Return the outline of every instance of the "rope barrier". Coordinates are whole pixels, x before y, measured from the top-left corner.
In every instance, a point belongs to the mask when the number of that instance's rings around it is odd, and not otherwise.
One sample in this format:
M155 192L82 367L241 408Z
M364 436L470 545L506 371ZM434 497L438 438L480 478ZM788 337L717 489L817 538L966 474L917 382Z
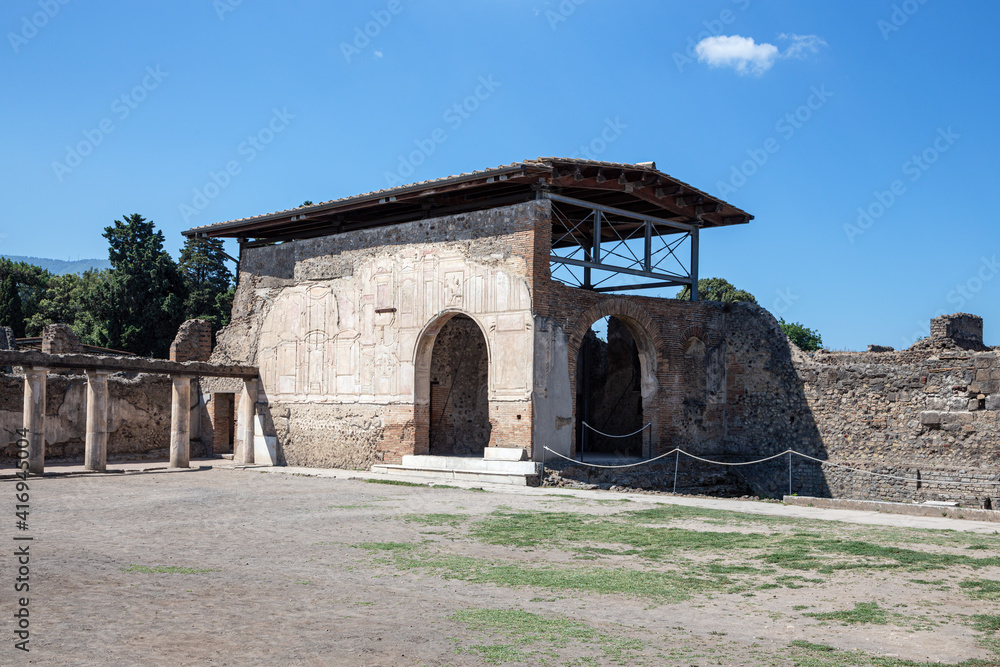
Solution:
M574 464L597 468L609 469L628 468L648 464L665 457L680 451L676 449L664 454L651 459L630 464L616 465L605 465L585 463L568 457L545 446L543 450L547 451Z
M651 423L648 423L644 426L638 430L626 435L612 435L601 432L596 429L590 425L585 421L583 421L582 424L594 432L605 437L614 438L628 438L641 433L651 426Z
M606 469L615 469L635 467L645 465L669 456L683 454L688 457L709 464L734 467L752 465L769 461L789 455L789 475L791 475L791 454L828 466L878 477L916 483L926 484L968 486L995 485L1000 486L1000 481L967 482L942 480L938 481L887 474L874 472L834 463L789 449L774 455L753 461L741 462L729 462L715 461L694 455L677 448L651 459L629 464L617 465L610 465L594 464L576 460L563 455L545 446L544 450L577 465L588 467ZM675 485L678 464L679 460L675 464Z

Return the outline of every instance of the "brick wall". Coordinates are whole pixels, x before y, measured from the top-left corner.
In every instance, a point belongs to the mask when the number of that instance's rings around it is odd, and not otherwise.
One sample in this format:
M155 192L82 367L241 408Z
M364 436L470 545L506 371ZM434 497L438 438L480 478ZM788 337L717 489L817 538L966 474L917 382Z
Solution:
M170 348L169 360L182 362L195 361L208 361L212 354L211 323L205 320L193 319L184 322L180 327Z

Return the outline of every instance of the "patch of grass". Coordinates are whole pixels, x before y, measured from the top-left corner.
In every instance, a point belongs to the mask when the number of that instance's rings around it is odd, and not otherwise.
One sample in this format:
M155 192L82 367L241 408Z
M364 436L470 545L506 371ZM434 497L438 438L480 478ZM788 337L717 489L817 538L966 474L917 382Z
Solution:
M428 514L412 514L403 516L403 521L419 523L430 526L441 526L445 525L456 526L468 519L466 515L439 513L432 513Z
M696 594L725 590L733 586L734 582L726 577L712 577L698 576L688 572L661 572L589 567L585 569L564 567L527 567L523 564L503 561L493 562L462 556L424 556L414 558L397 555L396 565L401 569L421 569L434 571L441 576L476 583L489 583L509 587L527 586L534 589L573 590L604 594L617 594L640 598L651 598L660 602L677 602L689 599Z
M977 614L972 616L974 629L980 632L991 634L1000 631L1000 615L992 614Z
M812 643L804 640L795 640L790 643L790 646L801 648L812 651L823 652L832 652L838 650L833 647L828 645Z
M959 582L959 587L966 590L969 595L975 599L990 600L994 601L1000 600L1000 581L981 579L972 579Z
M353 546L370 551L407 552L411 551L419 546L415 543L393 542L365 542Z
M364 482L372 484L378 484L411 487L423 487L428 488L429 485L393 479L365 479Z
M871 624L882 625L890 623L887 612L879 607L877 603L871 603L856 603L853 610L819 613L821 612L807 613L803 615L823 621L836 621L846 624Z
M635 664L637 651L644 649L644 643L638 640L603 634L582 623L562 617L545 617L521 610L474 609L457 612L450 617L467 625L469 630L502 639L499 643L475 645L461 651L477 653L486 664L502 664L506 662L525 662L531 659L548 665L547 657L559 657L558 649L564 649L572 643L591 645L607 659L616 664ZM593 665L598 664L594 656L582 656L572 663L578 665Z
M152 574L202 574L216 571L211 569L203 569L187 567L167 566L147 566L131 564L127 568L122 568L122 572Z

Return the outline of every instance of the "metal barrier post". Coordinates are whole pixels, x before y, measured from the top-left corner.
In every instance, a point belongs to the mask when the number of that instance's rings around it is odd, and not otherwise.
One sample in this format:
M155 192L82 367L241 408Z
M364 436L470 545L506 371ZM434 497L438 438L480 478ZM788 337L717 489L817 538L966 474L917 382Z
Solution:
M673 493L677 494L676 493L677 482L677 478L679 463L679 456L680 452L679 448L676 452L675 465L675 469L673 487Z

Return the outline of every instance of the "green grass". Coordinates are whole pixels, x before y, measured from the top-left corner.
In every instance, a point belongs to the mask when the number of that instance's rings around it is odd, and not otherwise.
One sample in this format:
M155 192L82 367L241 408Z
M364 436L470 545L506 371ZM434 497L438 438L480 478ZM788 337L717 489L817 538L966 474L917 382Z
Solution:
M425 484L415 483L406 481L390 479L365 479L364 482L372 484L378 484L411 487L421 487L430 488Z
M646 647L642 641L602 633L580 622L559 616L547 617L516 609L472 609L454 613L451 618L465 624L470 631L499 641L495 643L479 643L458 650L465 653L476 653L485 664L502 664L510 662L548 664L550 658L558 658L565 649L572 645L582 652L600 655L615 664L635 664L638 657L637 653ZM598 664L595 655L584 655L569 663L582 666Z
M960 582L959 587L966 590L971 598L994 601L1000 600L1000 581L981 579L972 579Z
M128 567L122 568L122 572L152 574L202 574L216 571L211 569L203 569L187 567L169 566L147 566L131 564Z
M674 507L620 513L609 517L598 517L572 512L527 511L496 511L472 527L470 535L483 543L523 548L550 547L573 551L590 559L599 556L635 556L652 561L675 562L691 552L752 553L764 563L788 570L809 570L828 574L840 570L866 569L901 570L917 572L965 565L974 569L1000 565L1000 557L979 558L964 554L935 553L855 539L839 539L817 532L745 532L707 531L663 525L649 526L648 521L668 522L677 513Z
M397 555L396 564L401 569L429 570L441 576L476 583L488 583L510 587L526 586L534 589L571 590L600 594L617 594L640 598L646 598L665 603L686 600L697 594L724 591L738 592L742 590L731 580L723 576L707 577L679 571L661 572L593 567L582 568L545 566L531 567L519 562L490 561L462 556L444 556L422 555L417 558Z
M355 545L357 548L361 548L370 551L406 552L416 549L419 545L413 543L395 542L366 542Z
M441 513L432 513L430 514L410 514L402 517L404 521L418 523L430 526L441 526L445 525L456 526L466 521L469 517L465 515Z
M977 614L972 617L974 629L980 632L993 634L1000 631L1000 615Z
M867 624L884 625L889 623L889 617L888 613L874 603L856 603L853 610L820 613L816 612L803 615L823 621L836 621L846 624Z

